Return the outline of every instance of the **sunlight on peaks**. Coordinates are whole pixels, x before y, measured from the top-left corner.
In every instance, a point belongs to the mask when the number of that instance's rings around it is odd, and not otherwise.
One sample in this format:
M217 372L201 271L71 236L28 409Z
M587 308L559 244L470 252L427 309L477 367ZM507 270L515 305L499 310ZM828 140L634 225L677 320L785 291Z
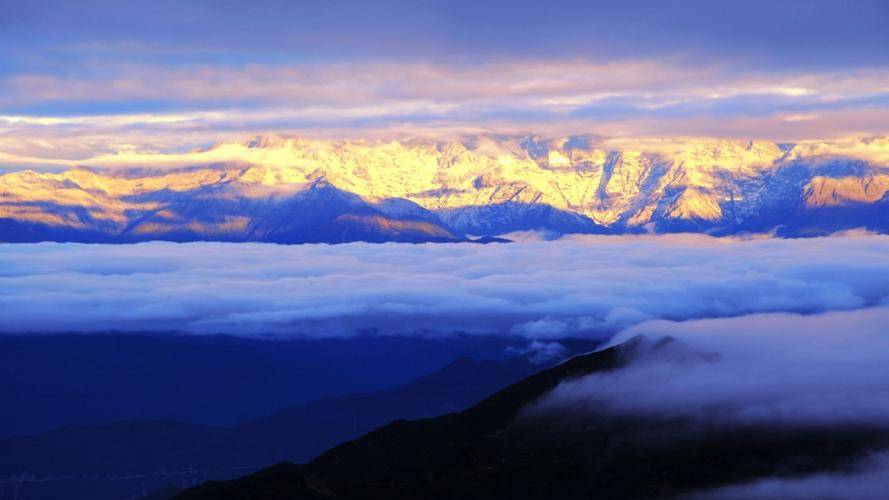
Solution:
M546 140L535 137L500 137L469 135L454 141L416 139L377 141L330 141L267 136L244 142L225 142L212 147L180 153L144 153L131 148L83 162L100 170L77 168L57 173L18 171L0 176L0 189L7 203L49 203L70 208L86 208L94 217L124 223L128 212L162 208L165 193L193 193L200 198L202 189L213 187L210 197L217 200L261 199L292 195L320 180L373 203L390 198L404 198L430 210L446 210L514 202L546 205L574 214L581 214L604 226L623 222L637 228L657 218L708 221L723 220L725 206L733 206L731 218L755 211L767 174L793 162L814 170L840 158L850 168L858 168L849 159L872 162L867 172L844 180L845 172L823 175L813 170L806 186L779 196L801 196L807 206L833 206L851 202L879 200L888 190L889 137L862 138L781 146L771 142L708 139L704 138L613 140L584 136ZM19 218L37 221L41 214L19 211Z
M807 193L806 202L807 206L814 207L836 206L846 204L850 202L874 202L883 198L889 191L889 174L869 176L863 178L855 177L831 178L820 176L814 178L804 187Z

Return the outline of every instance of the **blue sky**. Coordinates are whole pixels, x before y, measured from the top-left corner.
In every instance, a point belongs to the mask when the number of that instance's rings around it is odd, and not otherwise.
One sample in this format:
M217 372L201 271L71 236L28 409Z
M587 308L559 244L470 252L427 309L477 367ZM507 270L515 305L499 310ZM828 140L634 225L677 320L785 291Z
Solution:
M17 157L49 154L40 145L52 140L57 156L83 157L120 148L182 149L239 136L278 133L335 137L466 131L557 134L590 133L612 136L710 135L792 141L886 132L889 120L889 2L869 0L612 2L580 1L281 1L0 1L0 152Z

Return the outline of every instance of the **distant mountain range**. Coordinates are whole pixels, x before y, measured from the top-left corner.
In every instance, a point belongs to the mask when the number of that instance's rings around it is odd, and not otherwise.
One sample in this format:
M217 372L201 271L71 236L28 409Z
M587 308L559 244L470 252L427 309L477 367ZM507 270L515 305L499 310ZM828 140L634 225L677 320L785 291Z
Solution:
M889 443L889 434L883 426L775 425L700 425L670 414L629 417L569 408L539 413L522 413L523 409L560 384L588 374L619 369L632 355L632 350L642 348L654 355L710 357L714 354L700 353L670 338L655 342L639 336L624 344L573 359L507 387L465 411L430 419L395 421L360 438L333 448L307 464L283 463L236 480L206 483L174 497L181 500L214 499L429 499L490 499L689 498L693 492L780 474L790 476L841 469L870 450ZM169 498L173 492L165 492L151 498Z
M97 165L56 172L15 171L0 176L0 242L65 241L121 243L151 240L188 241L254 241L293 243L366 241L437 242L469 241L470 237L533 230L558 233L706 232L716 234L771 232L780 236L807 236L857 228L889 233L889 137L794 145L759 142L700 140L652 142L622 149L600 147L594 137L577 136L554 140L476 136L457 141L339 142L273 138L229 144L178 155L139 155L129 169Z

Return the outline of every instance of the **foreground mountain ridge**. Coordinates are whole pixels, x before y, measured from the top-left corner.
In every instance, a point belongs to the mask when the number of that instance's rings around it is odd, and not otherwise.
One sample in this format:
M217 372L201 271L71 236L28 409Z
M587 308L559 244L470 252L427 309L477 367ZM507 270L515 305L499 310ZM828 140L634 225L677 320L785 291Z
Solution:
M56 173L17 171L0 176L0 241L109 241L174 240L271 241L284 243L362 241L463 241L466 234L499 234L528 229L567 233L706 231L721 234L776 231L783 235L811 235L855 228L889 231L889 137L791 145L750 141L703 140L655 143L638 148L604 149L594 137L578 136L552 140L476 136L449 142L421 140L378 142L313 141L272 137L241 143L228 143L181 155L135 155L127 169L104 167L108 159L94 160L99 169L75 168Z
M212 477L229 479L284 460L307 461L333 446L361 435L396 419L430 417L464 409L492 393L536 371L539 367L519 357L501 362L460 357L438 370L391 389L333 397L291 407L229 427L211 426L172 420L128 420L86 425L67 425L53 431L31 436L0 439L0 478L16 484L22 498L82 498L90 500L132 498L141 490L169 485L185 485ZM1 487L0 498L6 498Z
M655 339L637 336L621 344L574 358L515 383L463 411L434 418L395 421L357 439L334 447L306 464L282 463L236 480L208 482L178 494L176 499L416 499L482 499L693 498L696 492L779 474L802 475L844 467L869 451L884 446L889 438L884 426L775 425L698 425L674 415L627 417L589 409L564 407L541 411L529 411L533 404L560 384L595 373L619 370L649 356L671 356L691 362L712 362L719 354L698 351L670 337ZM170 498L165 493L152 498Z

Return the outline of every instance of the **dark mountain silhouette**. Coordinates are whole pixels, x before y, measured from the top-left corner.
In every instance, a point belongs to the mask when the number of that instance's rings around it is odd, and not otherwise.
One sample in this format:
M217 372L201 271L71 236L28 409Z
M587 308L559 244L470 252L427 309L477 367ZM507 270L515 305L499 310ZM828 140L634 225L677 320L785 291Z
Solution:
M361 435L395 419L428 417L461 410L499 389L531 373L535 367L519 358L505 362L477 361L462 357L438 371L395 389L326 399L294 407L229 428L216 427L173 421L126 421L94 425L66 426L45 434L0 440L0 477L15 477L23 474L31 478L75 478L84 484L89 477L96 483L83 498L114 498L120 486L103 488L103 482L119 482L138 477L139 483L158 485L212 477L228 477L284 460L304 461L337 444ZM66 488L69 481L24 482L21 489L36 495L57 492L56 487Z
M0 414L0 437L24 436L47 432L63 426L139 420L172 420L227 427L292 406L343 395L375 392L403 385L462 356L500 360L510 358L507 348L525 346L525 341L462 336L434 339L370 336L346 339L261 339L220 336L200 336L171 333L112 333L100 334L0 335L0 401L11 402Z
M684 495L695 490L777 473L804 473L840 466L878 443L889 441L886 431L872 428L786 428L698 426L679 419L633 419L574 413L521 414L523 408L564 381L590 373L618 368L640 341L636 338L625 345L578 357L512 385L463 412L413 421L399 420L358 439L336 447L303 466L285 462L237 480L207 483L177 495L178 499L331 499L385 498L389 499L612 498L659 498ZM668 348L673 355L678 351L670 340L653 348Z
M520 358L505 362L477 361L462 356L438 372L418 379L402 387L386 391L327 399L281 411L275 414L246 422L231 429L254 443L269 443L271 456L293 457L297 460L309 460L336 444L361 435L397 418L416 418L439 415L461 410L490 394L531 373L535 368Z

